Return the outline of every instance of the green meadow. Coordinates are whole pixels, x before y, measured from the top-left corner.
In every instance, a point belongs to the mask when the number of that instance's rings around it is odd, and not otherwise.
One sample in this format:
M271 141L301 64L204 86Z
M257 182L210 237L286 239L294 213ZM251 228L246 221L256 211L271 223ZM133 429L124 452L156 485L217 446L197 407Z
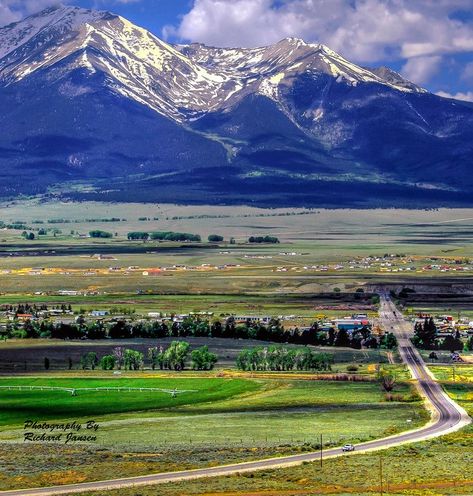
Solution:
M321 434L327 447L348 442L358 442L396 433L424 423L427 416L409 384L400 382L396 387L397 401L387 401L378 382L356 382L312 381L305 376L290 378L232 378L206 377L153 377L148 373L138 377L108 378L43 376L39 377L1 378L0 385L47 386L77 388L76 397L65 391L16 391L0 390L0 461L7 460L7 452L15 446L23 446L12 469L11 458L0 470L1 487L23 487L54 482L50 473L62 474L62 481L69 480L70 470L74 473L72 480L96 480L107 476L112 460L121 476L203 466L315 449ZM24 420L85 422L92 419L99 425L96 442L63 445L56 443L23 443ZM173 397L166 393L130 391L82 391L81 387L118 387L156 387L189 391ZM88 451L87 460L76 466L75 458L77 449ZM52 464L50 456L41 459L38 450L44 450L57 456ZM158 465L151 461L160 452Z

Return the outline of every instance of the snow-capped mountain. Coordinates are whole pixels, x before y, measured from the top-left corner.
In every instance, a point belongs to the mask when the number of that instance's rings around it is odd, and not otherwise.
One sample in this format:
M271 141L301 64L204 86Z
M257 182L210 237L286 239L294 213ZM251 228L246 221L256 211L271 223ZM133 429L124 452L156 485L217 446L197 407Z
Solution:
M289 37L272 46L247 49L214 48L198 44L172 46L118 15L69 7L47 9L18 23L0 28L0 104L4 110L0 122L5 131L0 139L0 172L16 163L15 178L43 173L39 182L8 178L3 195L30 187L33 193L59 181L83 181L102 190L101 181L114 191L145 189L150 200L159 184L167 185L166 193L178 185L192 201L199 190L214 191L225 201L221 188L228 185L274 196L282 183L293 184L346 186L356 181L369 197L389 184L395 189L418 190L421 199L435 189L445 195L465 187L463 179L446 177L445 169L454 165L462 176L472 157L471 139L472 108L465 104L439 98L410 82L388 68L369 69L355 65L325 46ZM304 193L304 203L320 203L315 193Z
M147 31L132 24L124 18L105 12L90 11L78 8L62 7L49 9L18 23L0 29L0 80L7 85L20 81L40 70L51 69L61 61L68 61L55 76L61 79L65 71L83 68L92 73L99 71L109 76L109 86L123 96L131 98L176 121L184 121L190 117L231 106L235 101L253 93L259 93L277 100L279 85L288 85L303 72L329 75L346 84L373 83L384 85L401 91L418 92L424 91L411 83L390 77L384 78L367 69L352 64L324 45L308 44L299 39L288 38L273 46L253 49L219 49L197 44L174 47L162 41Z

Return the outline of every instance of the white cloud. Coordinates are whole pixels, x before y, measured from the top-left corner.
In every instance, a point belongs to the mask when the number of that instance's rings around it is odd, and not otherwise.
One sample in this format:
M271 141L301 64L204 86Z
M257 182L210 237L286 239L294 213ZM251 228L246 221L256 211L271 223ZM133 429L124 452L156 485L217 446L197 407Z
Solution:
M62 4L61 0L0 0L0 26L17 21L28 15L35 13L45 8Z
M473 51L473 23L467 21L465 16L457 15L459 11L472 11L473 0L222 0L195 0L191 9L182 19L178 27L165 27L163 35L176 35L183 40L197 41L216 46L257 46L271 44L287 36L295 36L310 41L324 43L348 58L362 64L373 64L383 61L406 60L406 73L412 74L415 82L426 82L435 72L440 56Z
M471 84L473 84L473 62L469 62L471 63L466 64L462 72L461 77L462 80Z
M0 4L0 26L14 22L18 20L18 19L22 17L17 13L14 10L10 9L8 5Z
M24 17L38 12L46 8L63 4L73 5L78 3L74 0L0 0L0 27L9 23L21 20ZM93 4L93 8L99 9L111 4L128 4L141 2L144 0L94 0Z
M434 75L438 72L442 58L441 56L426 56L422 57L414 57L409 59L403 67L401 71L404 76L413 81L419 84L423 84L431 80Z
M440 91L436 93L437 95L446 98L451 98L459 100L468 101L473 102L473 91L467 92L460 92L453 94L447 92L441 91Z

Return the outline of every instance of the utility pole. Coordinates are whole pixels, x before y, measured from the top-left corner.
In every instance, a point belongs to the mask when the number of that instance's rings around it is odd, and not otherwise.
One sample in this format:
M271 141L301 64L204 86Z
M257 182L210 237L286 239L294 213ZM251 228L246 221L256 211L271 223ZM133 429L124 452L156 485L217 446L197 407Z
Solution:
M383 467L382 460L382 456L380 453L379 462L379 468L380 486L380 495L383 496L384 492L383 491Z
M320 434L320 466L322 469L323 465L323 436L324 435Z

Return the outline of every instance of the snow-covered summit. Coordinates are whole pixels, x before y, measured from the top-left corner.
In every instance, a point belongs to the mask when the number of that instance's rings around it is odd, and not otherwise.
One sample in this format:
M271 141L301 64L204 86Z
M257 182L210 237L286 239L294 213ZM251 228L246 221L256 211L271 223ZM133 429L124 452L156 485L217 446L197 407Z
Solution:
M420 92L425 91L390 70L370 70L351 63L324 45L309 43L297 38L287 38L273 45L256 48L214 48L200 44L172 45L161 40L146 30L117 15L74 7L58 7L44 10L40 13L0 29L0 84L8 85L31 76L40 70L49 70L51 80L62 78L71 71L80 68L93 73L102 72L105 76L111 90L139 102L172 119L181 122L199 117L210 111L220 110L233 105L249 94L261 94L279 102L280 88L290 87L301 74L326 75L339 83L353 86L362 83L378 84L403 92Z
M0 60L37 37L38 46L53 42L57 42L59 37L77 29L86 24L111 17L111 13L84 9L77 7L52 7L42 11L23 20L0 28Z

